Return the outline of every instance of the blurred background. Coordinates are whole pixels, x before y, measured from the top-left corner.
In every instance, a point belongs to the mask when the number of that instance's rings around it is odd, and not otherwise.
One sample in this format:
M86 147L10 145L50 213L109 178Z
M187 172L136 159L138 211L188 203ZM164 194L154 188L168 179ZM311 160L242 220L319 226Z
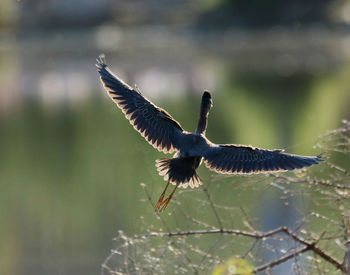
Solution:
M350 1L254 0L198 0L194 1L116 0L1 0L0 5L0 274L98 274L112 246L112 240L120 229L132 235L140 232L140 217L152 224L154 218L152 206L144 202L146 197L140 183L146 183L155 202L166 183L156 173L154 160L164 156L147 144L139 134L135 132L123 115L109 99L101 86L94 64L99 54L104 53L111 69L131 85L136 84L146 96L159 106L164 107L189 131L195 130L201 93L205 89L212 90L214 102L209 121L208 138L216 143L239 143L270 148L282 148L297 154L320 154L313 147L319 135L339 126L341 119L350 117ZM266 220L266 228L278 226L283 220L284 212L277 214L281 219ZM204 182L210 180L214 174L201 167L199 172ZM251 200L242 200L238 191L230 195L230 200L248 204ZM264 195L254 203L263 205L262 209L276 209L276 205L264 204ZM218 196L225 196L229 189L222 188ZM187 201L192 207L196 207L195 201ZM177 208L175 203L167 208Z

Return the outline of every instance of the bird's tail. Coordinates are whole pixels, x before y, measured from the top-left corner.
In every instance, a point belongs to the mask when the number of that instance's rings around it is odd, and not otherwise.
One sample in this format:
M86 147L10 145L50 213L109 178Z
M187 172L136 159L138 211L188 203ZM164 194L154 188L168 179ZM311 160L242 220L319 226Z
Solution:
M186 188L189 186L192 188L199 187L202 183L200 178L196 172L196 168L197 168L200 162L200 158L192 157L185 158L181 158L159 159L156 160L156 165L159 175L164 177L164 180L171 182L173 185L177 185L179 187Z

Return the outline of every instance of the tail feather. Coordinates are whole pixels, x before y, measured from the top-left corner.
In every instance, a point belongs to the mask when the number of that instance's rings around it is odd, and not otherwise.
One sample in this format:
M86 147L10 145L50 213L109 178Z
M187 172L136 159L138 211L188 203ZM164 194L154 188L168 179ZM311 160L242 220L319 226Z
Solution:
M202 183L200 178L196 172L196 168L198 167L200 160L192 157L187 158L182 158L160 159L156 159L156 164L157 170L160 176L163 176L164 180L171 182L172 184L182 188L186 188L189 186L192 188L199 187Z

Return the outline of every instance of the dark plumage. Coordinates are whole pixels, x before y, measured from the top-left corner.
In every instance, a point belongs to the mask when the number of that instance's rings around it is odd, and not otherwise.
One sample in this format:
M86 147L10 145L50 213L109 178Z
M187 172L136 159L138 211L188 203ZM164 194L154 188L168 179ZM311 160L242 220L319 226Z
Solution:
M97 61L97 66L102 84L112 99L123 112L135 129L155 148L165 153L171 153L176 152L173 158L156 160L156 166L159 173L168 182L156 205L155 210L164 210L170 201L177 187L185 188L189 186L193 188L201 185L201 180L196 171L203 159L208 168L218 173L231 174L251 174L292 170L316 164L322 160L320 156L302 156L284 153L284 150L268 150L256 148L250 146L229 144L219 145L210 142L205 136L209 111L212 106L212 99L210 94L207 90L203 94L200 109L200 115L196 132L192 133L185 131L178 122L171 117L164 109L158 107L144 97L138 89L129 86L111 72L101 56ZM165 193L169 183L175 184L175 188L169 196L164 200Z

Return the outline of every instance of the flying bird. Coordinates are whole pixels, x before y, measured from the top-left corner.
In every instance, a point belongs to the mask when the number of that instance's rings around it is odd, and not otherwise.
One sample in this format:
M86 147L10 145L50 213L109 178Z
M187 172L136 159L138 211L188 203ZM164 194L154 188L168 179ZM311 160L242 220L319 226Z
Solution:
M209 111L213 105L210 91L204 91L201 101L197 130L193 133L185 131L177 121L165 110L155 105L144 96L138 88L133 88L124 82L111 71L106 64L104 56L100 56L97 60L97 66L101 82L111 98L123 112L133 127L155 148L164 153L175 153L173 157L156 160L156 165L159 175L164 177L167 183L155 206L155 211L162 211L167 207L177 188L198 187L203 183L196 172L203 159L208 168L218 173L229 174L252 174L293 170L313 165L322 161L321 156L304 156L285 153L283 150L267 150L245 145L229 144L216 144L212 142L205 136L207 127ZM175 185L173 191L164 199L169 183Z

